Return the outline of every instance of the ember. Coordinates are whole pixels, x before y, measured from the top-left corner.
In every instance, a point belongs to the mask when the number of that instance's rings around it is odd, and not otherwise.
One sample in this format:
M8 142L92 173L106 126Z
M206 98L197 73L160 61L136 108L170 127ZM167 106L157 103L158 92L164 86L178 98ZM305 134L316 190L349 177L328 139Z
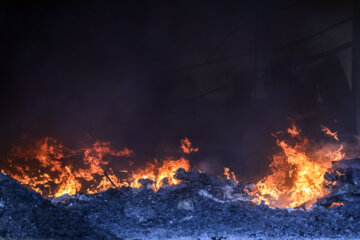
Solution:
M334 202L330 205L330 209L331 208L334 206L344 206L344 203L340 202Z

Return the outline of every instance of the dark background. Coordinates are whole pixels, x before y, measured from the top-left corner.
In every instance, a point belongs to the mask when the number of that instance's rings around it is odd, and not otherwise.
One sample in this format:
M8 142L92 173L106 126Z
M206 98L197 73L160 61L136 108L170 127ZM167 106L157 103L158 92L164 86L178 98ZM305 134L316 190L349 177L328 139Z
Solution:
M180 138L187 136L201 150L192 157L193 164L211 172L220 173L225 165L245 179L261 176L267 168L274 145L271 133L288 128L288 116L299 123L306 133L315 137L320 135L320 123L340 132L340 136L355 134L355 110L351 79L352 1L257 1L135 1L72 3L25 3L9 1L0 3L1 44L0 69L0 150L3 155L0 166L6 166L6 152L23 137L52 136L75 148L89 137L110 141L118 148L126 146L135 150L135 162L140 165L157 157L164 157L176 153Z

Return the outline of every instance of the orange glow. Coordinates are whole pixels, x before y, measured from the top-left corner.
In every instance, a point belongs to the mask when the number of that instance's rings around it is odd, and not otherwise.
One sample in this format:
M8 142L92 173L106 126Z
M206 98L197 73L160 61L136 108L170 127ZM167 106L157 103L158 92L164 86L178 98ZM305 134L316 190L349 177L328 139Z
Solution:
M225 167L224 170L224 174L227 180L228 178L228 180L233 179L237 184L238 182L238 181L235 174L233 173L235 172L230 171L230 169Z
M130 167L134 163L125 158L133 156L133 151L125 147L121 150L116 150L107 142L96 141L91 146L82 148L78 150L72 150L65 147L52 138L46 137L23 147L13 147L9 159L10 166L9 170L4 171L23 184L38 192L43 196L56 197L66 194L73 195L79 192L83 192L91 194L107 190L109 188L113 187L112 183L105 177L104 170L106 170L108 176L117 187L127 186L138 188L142 185L137 181L140 179L150 179L154 182L153 189L157 190L166 183L170 185L178 184L180 181L174 178L175 171L181 167L188 171L190 167L189 161L183 157L176 159L171 158L161 161L155 161L146 165L146 168L142 168L130 170L122 170L115 172L109 165L112 159L128 161ZM190 152L198 151L198 148L192 148L189 140L186 137L186 142L181 141L182 146L184 144ZM119 174L123 174L123 178L119 178Z
M337 132L332 132L330 129L323 125L321 125L321 131L322 131L327 135L332 137L337 141L339 141L339 139L337 135Z
M268 205L272 207L278 207L283 208L300 206L304 204L306 207L310 207L319 198L328 194L327 190L324 186L325 181L324 175L329 167L331 167L331 162L339 160L345 156L342 152L342 146L336 151L320 156L313 153L309 152L307 147L308 139L300 137L300 130L294 126L287 130L291 137L296 137L296 145L291 145L280 139L278 135L275 135L277 139L277 144L281 151L272 157L273 161L270 165L271 169L271 173L256 184L256 191L248 193L254 197L253 201L257 203L263 201Z
M330 205L330 209L331 208L335 206L344 206L344 203L340 202L334 202Z

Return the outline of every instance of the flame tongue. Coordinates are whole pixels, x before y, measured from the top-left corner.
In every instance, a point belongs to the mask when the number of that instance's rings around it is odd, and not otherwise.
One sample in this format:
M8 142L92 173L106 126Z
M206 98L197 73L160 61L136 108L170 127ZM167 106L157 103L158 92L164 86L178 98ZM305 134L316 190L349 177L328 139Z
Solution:
M345 155L341 152L342 146L334 152L330 151L322 156L318 156L307 151L308 139L302 139L300 135L300 131L294 124L288 131L292 138L296 138L297 142L294 147L288 144L283 140L280 140L277 134L277 144L282 150L280 153L273 156L273 161L270 166L273 172L256 184L257 189L249 194L254 197L253 201L259 203L264 200L269 206L282 208L287 207L296 207L305 204L311 205L319 198L325 196L328 192L324 185L325 181L324 176L332 161L340 160Z

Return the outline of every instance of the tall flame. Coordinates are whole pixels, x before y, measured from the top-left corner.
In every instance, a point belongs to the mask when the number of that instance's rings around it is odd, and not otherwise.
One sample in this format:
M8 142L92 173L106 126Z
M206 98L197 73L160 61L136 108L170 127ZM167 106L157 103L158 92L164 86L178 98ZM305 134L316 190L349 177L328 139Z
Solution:
M302 205L311 206L319 198L325 196L328 192L324 185L325 181L324 176L332 161L336 161L341 159L345 156L342 152L342 145L335 151L329 151L327 154L319 155L309 152L307 147L308 139L300 137L300 130L294 125L286 131L296 140L296 144L293 146L280 139L279 135L275 135L277 144L281 152L272 156L273 161L270 165L272 172L267 176L256 184L256 191L249 193L254 197L253 201L257 203L263 201L270 206L283 208L288 207L296 207Z

